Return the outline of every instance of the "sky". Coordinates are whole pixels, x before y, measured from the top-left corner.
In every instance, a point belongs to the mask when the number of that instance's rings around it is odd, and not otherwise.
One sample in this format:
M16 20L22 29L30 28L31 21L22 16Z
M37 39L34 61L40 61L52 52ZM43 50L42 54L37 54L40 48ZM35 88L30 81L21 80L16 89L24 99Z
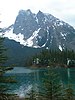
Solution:
M75 0L0 0L0 21L2 21L0 24L1 29L3 27L7 27L14 23L15 20L17 15L18 15L19 10L24 9L22 10L32 9L30 10L34 13L36 13L40 10L45 13L49 13L53 15L61 20L62 20L68 23L75 28Z

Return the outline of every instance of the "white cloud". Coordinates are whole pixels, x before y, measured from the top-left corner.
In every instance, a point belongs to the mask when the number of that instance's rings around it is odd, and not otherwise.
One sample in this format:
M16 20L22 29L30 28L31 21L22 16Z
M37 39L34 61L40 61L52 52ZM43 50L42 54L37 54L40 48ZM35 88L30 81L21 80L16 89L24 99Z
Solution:
M21 9L25 9L25 10L29 9L33 10L31 11L36 13L40 10L46 13L49 13L61 19L62 20L63 20L67 22L75 27L75 19L74 21L75 15L75 0L0 0L0 15L1 13L0 18L0 20L4 21L0 24L0 27L8 26L13 23L14 23L14 22L19 10Z

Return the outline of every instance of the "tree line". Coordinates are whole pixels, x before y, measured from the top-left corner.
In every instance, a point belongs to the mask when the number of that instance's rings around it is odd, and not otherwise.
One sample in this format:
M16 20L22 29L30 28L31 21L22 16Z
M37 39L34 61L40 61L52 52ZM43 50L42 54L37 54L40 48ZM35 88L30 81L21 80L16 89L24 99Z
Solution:
M9 95L8 90L12 90L11 89L9 86L9 82L11 84L16 83L16 81L13 77L9 75L10 76L6 76L5 74L8 70L12 70L14 68L7 66L5 66L5 62L9 59L8 58L6 54L7 49L5 48L3 42L4 44L4 38L0 37L0 100L12 100L10 99L9 98L9 97L14 95L15 97L15 95L10 93Z
M53 50L49 49L51 50L44 50L38 54L37 54L29 59L29 61L28 59L26 64L30 65L29 66L33 65L41 67L42 65L43 67L46 66L44 67L49 66L56 66L54 67L58 66L63 67L67 67L68 62L69 60L70 62L68 66L71 65L69 66L74 67L75 65L75 54L74 50L70 50L66 49L62 51L58 50Z
M68 88L64 88L62 84L61 83L59 76L59 75L56 74L51 68L51 66L46 73L43 73L46 75L43 75L47 78L42 79L42 81L41 86L37 87L39 90L43 90L41 91L37 91L34 89L34 85L31 90L28 94L29 95L27 99L28 100L73 100L75 99L74 94L73 88L69 85L68 84ZM6 49L3 44L4 38L0 38L0 100L18 100L20 99L16 99L14 94L10 94L9 95L8 90L12 89L9 87L9 83L16 83L16 82L13 78L13 77L9 75L10 76L6 76L5 74L8 70L12 70L12 68L10 67L5 66L4 63L7 61L8 57L7 58L5 51L6 53ZM60 59L58 60L54 57L57 57L53 55L56 54L57 54L56 52L57 51L46 50L44 51L43 51L38 55L34 56L32 59L32 64L36 64L39 65L39 64L43 66L47 66L48 65L52 63L54 63L57 61L55 60L59 61L60 60L61 61ZM75 59L74 58L74 51L71 51L71 54L66 56L67 56L70 59ZM58 52L59 55L60 53L61 55L61 52ZM50 62L50 61L54 61L53 62L50 63ZM70 58L69 57L69 56L72 57ZM65 53L65 51L63 52ZM68 52L70 52L69 50ZM65 54L63 55L65 56ZM26 98L24 99L26 100Z
M65 86L62 82L60 77L58 73L54 71L54 68L50 67L52 68L47 68L49 69L45 72L43 72L43 76L41 84L41 86L37 85L37 88L35 88L35 85L37 84L33 84L31 90L28 94L28 97L24 100L75 100L75 93L73 85L68 83L68 85L67 83L65 88Z

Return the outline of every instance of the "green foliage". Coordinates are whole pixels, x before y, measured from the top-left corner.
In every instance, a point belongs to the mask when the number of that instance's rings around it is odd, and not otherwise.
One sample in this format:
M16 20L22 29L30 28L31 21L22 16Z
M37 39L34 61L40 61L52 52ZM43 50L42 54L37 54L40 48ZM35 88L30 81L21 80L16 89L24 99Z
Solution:
M72 85L68 85L68 86L65 90L64 99L67 100L75 100L75 96L74 91Z
M56 66L58 67L61 66L61 67L65 67L67 65L67 62L69 58L70 60L75 60L75 52L73 50L68 50L66 49L66 50L60 51L60 50L43 50L40 54L36 55L32 59L29 60L32 62L32 64L34 64L34 60L36 62L37 57L39 59L39 63L38 66L43 66L44 67L45 66L46 67L46 66L53 66L56 67ZM74 67L75 66L75 63L72 64L73 66L70 67ZM31 63L30 64L31 64ZM36 64L36 63L35 63Z
M59 76L55 71L54 73L53 69L48 69L48 72L45 73L45 78L43 80L42 88L43 86L41 94L44 99L45 97L45 100L63 100L63 90L60 80Z
M44 100L44 98L41 94L41 92L36 90L34 87L34 85L33 85L30 92L29 91L27 100ZM37 88L40 89L40 87Z
M0 37L0 100L7 100L7 92L9 89L9 83L15 83L15 80L10 76L5 76L6 71L13 69L5 66L4 65L7 60L7 57L5 53L6 49L5 49L3 44L4 40L5 39Z
M30 93L29 91L28 96L29 96L28 100L36 100L36 92L33 88L32 86Z
M58 74L55 68L50 67L50 69L49 67L46 71L42 73L43 75L41 86L38 86L36 90L34 83L32 89L31 90L28 94L28 98L25 99L28 100L75 100L75 96L74 91L72 85L69 85L65 87L65 86L61 81L60 75Z
M68 65L68 67L75 67L75 60L71 60Z
M0 36L0 66L4 66L2 65L7 61L7 57L5 53L6 49L5 47L4 49L3 41L4 43L4 38L1 38Z

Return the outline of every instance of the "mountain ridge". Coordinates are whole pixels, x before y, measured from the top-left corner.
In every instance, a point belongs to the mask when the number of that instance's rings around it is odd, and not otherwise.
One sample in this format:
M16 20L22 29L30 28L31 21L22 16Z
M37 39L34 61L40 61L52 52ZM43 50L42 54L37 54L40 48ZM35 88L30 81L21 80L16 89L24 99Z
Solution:
M5 29L4 30L2 33L4 36L4 37L8 37L8 38L16 41L17 42L18 42L23 45L28 47L39 48L43 48L43 47L47 49L52 49L50 48L56 49L56 48L61 50L61 51L65 49L66 48L70 49L74 49L75 51L75 45L74 47L75 41L74 43L75 39L75 29L67 23L64 22L50 14L46 14L40 11L36 14L32 13L30 9L26 10L27 11L23 10L20 10L17 16L14 24Z

